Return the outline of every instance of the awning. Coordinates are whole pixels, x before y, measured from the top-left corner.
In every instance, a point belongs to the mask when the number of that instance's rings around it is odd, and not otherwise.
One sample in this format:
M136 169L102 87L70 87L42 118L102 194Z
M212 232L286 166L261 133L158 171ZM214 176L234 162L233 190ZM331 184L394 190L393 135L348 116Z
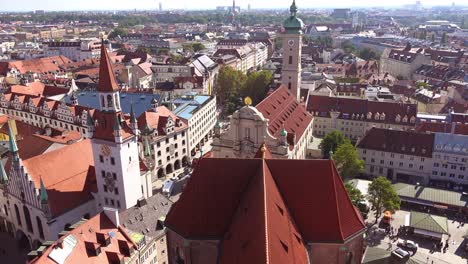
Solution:
M414 233L426 236L428 236L439 239L442 239L443 234L439 233L437 233L433 232L420 229L416 229L415 227L414 232Z
M448 209L448 206L439 204L433 204L433 207L441 209Z
M419 200L414 199L410 199L402 197L401 196L401 200L404 201L411 203L423 205L428 206L433 206L434 204L432 202Z

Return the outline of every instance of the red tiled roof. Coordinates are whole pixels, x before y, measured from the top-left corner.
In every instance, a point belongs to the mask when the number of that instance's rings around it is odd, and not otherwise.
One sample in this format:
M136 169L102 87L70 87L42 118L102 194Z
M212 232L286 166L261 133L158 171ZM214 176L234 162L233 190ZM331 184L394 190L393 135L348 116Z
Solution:
M62 67L72 61L64 56L50 56L52 57L39 58L27 60L21 60L2 63L1 62L2 66L0 66L1 74L5 74L8 69L16 68L20 73L24 74L30 71L34 73L39 73L58 72L62 71Z
M84 140L50 152L27 159L23 159L23 164L34 183L36 188L40 189L40 179L42 179L47 190L49 206L53 216L57 216L86 202L94 198L91 193L97 191L94 167L94 162L91 144L90 140Z
M398 115L400 116L402 125L409 124L411 117L416 118L417 110L417 105L415 104L371 101L362 99L347 98L333 97L314 95L310 95L307 107L308 110L313 113L318 113L317 116L326 117L330 117L330 111L336 111L340 112L339 119L352 119L352 115L364 115L364 120L366 120L368 112L372 114L372 119L370 121L377 123L397 123L396 119ZM380 118L376 120L375 116L378 112L380 115L384 112L385 116L383 120ZM408 120L407 124L402 121L405 116L406 116Z
M99 76L98 91L101 92L112 92L120 90L115 79L114 73L112 69L112 65L106 49L105 45L101 45L101 55L99 72Z
M270 133L276 137L278 137L281 130L285 128L289 134L294 134L296 135L294 144L298 142L309 125L313 118L311 114L307 112L305 106L297 101L295 97L290 93L284 85L282 85L262 101L256 106L257 110L261 112L265 118L269 119L269 125L268 129Z
M423 133L412 131L408 131L385 129L373 127L366 134L358 143L358 148L375 150L410 155L432 158L434 139L434 134L430 133Z
M461 124L453 123L443 123L439 122L437 123L427 122L423 122L418 126L416 130L419 132L431 132L448 133L452 133L452 127L454 128L453 133L455 134L464 135L468 135L468 124L459 123Z
M88 220L71 231L61 238L62 240L71 234L78 242L66 259L66 263L82 263L95 264L122 263L119 261L123 258L125 262L129 260L128 254L120 249L125 248L136 248L135 244L121 227L116 227L106 215L104 211ZM100 246L98 239L99 234L104 234L105 236L110 238L110 244L106 246L101 246L101 252L97 257L89 253L86 247L88 243L94 247ZM49 257L49 255L57 244L57 242L45 250L41 256L35 259L30 263L34 264L56 264L56 262ZM109 236L109 232L113 232L113 236Z
M180 121L180 126L175 125L175 129L178 130L188 127L186 123L167 108L164 106L157 107L157 112L149 111L144 112L137 118L137 122L140 130L144 130L146 126L152 129L157 129L159 135L166 135L164 128L167 122L169 117L175 122Z
M314 242L332 242L341 243L364 229L364 223L350 201L340 177L332 161L328 160L232 159L222 158L201 159L188 184L178 202L174 204L166 219L166 226L188 239L223 239L221 252L230 252L227 257L219 256L229 264L229 258L244 259L241 253L257 259L262 259L261 253L266 254L264 249L268 248L270 263L303 263L304 249L301 241ZM280 241L291 250L285 253ZM244 250L237 248L245 244ZM289 256L294 252L295 257Z

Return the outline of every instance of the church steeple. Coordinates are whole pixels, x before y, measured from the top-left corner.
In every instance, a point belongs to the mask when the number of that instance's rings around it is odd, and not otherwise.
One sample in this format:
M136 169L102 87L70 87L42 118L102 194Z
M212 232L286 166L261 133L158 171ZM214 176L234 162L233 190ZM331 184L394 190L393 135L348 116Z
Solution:
M5 170L4 166L2 162L0 162L0 184L6 184L8 181L8 177Z
M99 94L100 102L100 110L107 112L117 112L121 111L120 103L119 88L113 70L110 58L107 52L107 50L103 41L101 45L100 70L99 68L99 80L97 90Z
M42 204L43 202L43 204L48 202L48 196L47 191L46 189L43 181L41 177L40 180L40 199Z

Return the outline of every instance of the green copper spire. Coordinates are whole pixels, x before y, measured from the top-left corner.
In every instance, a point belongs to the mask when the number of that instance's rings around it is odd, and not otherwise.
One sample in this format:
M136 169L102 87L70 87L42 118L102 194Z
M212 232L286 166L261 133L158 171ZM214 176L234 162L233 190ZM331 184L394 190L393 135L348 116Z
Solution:
M115 115L114 130L115 131L119 131L121 130L121 126L120 122L119 117L118 115Z
M14 133L13 133L11 125L11 122L8 122L9 140L9 149L11 154L12 154L14 162L19 160L18 149Z
M293 0L293 2L290 8L290 17L285 20L283 24L284 30L285 28L286 33L295 34L302 34L302 28L304 27L304 23L301 19L297 18L297 13L298 9L296 5L295 0Z
M298 10L296 5L295 0L293 0L293 2L290 8L291 17L296 17L297 13Z
M280 132L280 136L287 136L287 132L285 128L283 128Z
M144 142L144 155L147 156L151 156L151 148L147 137L145 137Z
M130 121L132 124L136 124L137 122L134 111L133 102L132 100L131 104L130 115Z
M42 178L40 178L40 196L41 202L47 202L48 200L48 195L44 184Z
M2 184L6 184L8 181L8 177L4 168L4 166L2 162L0 160L0 183Z

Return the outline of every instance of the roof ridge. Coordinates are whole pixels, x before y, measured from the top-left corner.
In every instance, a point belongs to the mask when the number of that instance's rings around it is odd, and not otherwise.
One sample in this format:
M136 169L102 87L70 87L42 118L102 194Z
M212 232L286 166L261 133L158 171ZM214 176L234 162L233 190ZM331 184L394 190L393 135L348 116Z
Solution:
M332 172L332 176L333 188L334 192L333 197L335 201L336 206L335 206L337 217L339 232L341 234L341 238L342 240L346 239L344 237L342 228L341 223L341 218L340 211L338 203L337 191L335 177L336 168L332 165L334 164L333 160L329 160L329 164Z
M261 159L261 163L262 175L261 173L262 179L262 186L264 194L264 202L263 200L264 212L265 232L265 240L266 246L265 244L266 260L266 264L270 263L269 237L268 234L268 212L267 207L268 209L267 200L267 191L266 184L265 169L267 166L265 160L266 159Z

